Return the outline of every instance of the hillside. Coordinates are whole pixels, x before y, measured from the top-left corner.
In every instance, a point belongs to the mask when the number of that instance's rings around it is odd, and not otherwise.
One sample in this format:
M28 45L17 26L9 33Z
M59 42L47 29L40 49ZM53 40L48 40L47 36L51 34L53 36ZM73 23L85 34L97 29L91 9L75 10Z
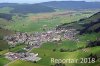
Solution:
M0 3L0 12L3 13L5 12L10 13L25 13L23 14L28 13L40 13L51 12L55 12L55 9L59 9L70 10L79 10L83 9L81 10L86 9L99 9L100 7L100 2L92 2L78 1L49 1L51 2L46 2L34 4L24 4L10 3Z
M75 21L76 21L82 18L91 16L93 13L89 14L84 14L76 12L73 13L72 11L72 13L68 12L52 12L54 13L49 13L37 14L33 15L35 14L32 14L28 16L26 15L28 17L23 17L20 19L16 18L12 19L16 22L13 22L13 23L6 26L4 27L7 29L13 30L16 31L25 32L29 32L40 31L38 32L43 31L44 28L47 30L51 29L57 26L58 25L62 24L63 23L69 23ZM46 24L46 28L44 27ZM79 14L81 15L76 15Z
M71 10L75 9L77 10L80 9L78 10L83 9L99 9L100 7L100 2L92 2L78 1L52 1L50 2L46 2L41 4L47 6L58 9L73 9Z
M8 41L3 40L4 36L14 34L14 31L12 31L0 28L0 51L5 50L3 49L8 49L9 47L8 43L6 42Z
M50 12L54 12L55 10L53 8L46 6L38 4L24 4L10 3L0 3L0 8L3 8L8 7L12 9L10 12L11 13L25 13L23 14L28 13L39 13Z
M81 34L95 32L100 32L100 12L99 12L95 14L89 17L90 18L81 19L78 21L73 22L68 24L69 23L65 23L57 27L57 29L60 29L63 28L61 29L65 28L63 29L74 28L76 29L81 32L79 33Z

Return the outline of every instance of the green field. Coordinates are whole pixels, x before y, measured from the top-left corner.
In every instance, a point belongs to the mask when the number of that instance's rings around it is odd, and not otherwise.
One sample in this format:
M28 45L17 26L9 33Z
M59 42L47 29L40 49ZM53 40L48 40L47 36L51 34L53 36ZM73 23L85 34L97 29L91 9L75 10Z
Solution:
M63 15L59 15L59 11L58 13L53 13L58 16L54 16L49 13L43 14L45 15L41 14L36 14L38 15L34 14L28 15L30 17L27 17L19 19L15 19L15 20L16 21L11 24L5 27L6 29L15 30L13 31L27 32L42 31L44 31L42 29L46 28L44 29L48 30L57 26L58 25L65 23L69 23L74 21L78 21L79 19L88 17L92 15L93 13L86 14L78 13L73 13L69 15L70 14ZM43 26L46 25L46 27Z
M22 66L23 65L28 66L26 65L33 66L50 66L53 64L49 61L51 61L51 58L62 59L74 59L72 58L77 59L88 57L87 56L91 53L92 53L96 54L94 53L99 54L100 53L99 50L100 47L86 48L89 49L88 52L85 52L81 50L76 51L72 52L63 52L55 51L54 53L52 45L53 46L55 46L51 44L45 45L45 44L40 48L31 50L33 51L31 52L39 53L39 55L42 59L38 62L37 63L22 61L18 60L18 61L8 65L11 66ZM72 66L76 66L78 65L85 66L83 65L87 66L91 65L92 66L96 66L100 63L98 62L94 63L90 64L91 63L87 64L78 64L80 63L74 64L76 63L72 64L68 63L65 65ZM59 49L59 48L60 47L56 48ZM49 49L48 47L49 45ZM65 45L64 47L66 47Z
M0 56L0 66L4 66L6 64L10 62L10 61L2 56Z

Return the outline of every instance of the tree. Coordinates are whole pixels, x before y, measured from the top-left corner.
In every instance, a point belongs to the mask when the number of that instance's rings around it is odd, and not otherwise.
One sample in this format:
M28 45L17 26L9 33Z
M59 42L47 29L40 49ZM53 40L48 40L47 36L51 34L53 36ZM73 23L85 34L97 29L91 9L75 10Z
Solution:
M57 51L55 50L57 49L53 49L53 52Z

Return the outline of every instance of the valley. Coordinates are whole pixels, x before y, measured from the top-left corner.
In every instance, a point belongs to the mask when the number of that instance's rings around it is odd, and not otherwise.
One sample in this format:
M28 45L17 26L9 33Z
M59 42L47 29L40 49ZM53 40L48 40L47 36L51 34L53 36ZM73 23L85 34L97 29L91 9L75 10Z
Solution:
M52 5L52 7L50 7L52 3L53 2L45 3L31 4L21 4L3 3L1 4L0 2L0 66L99 66L100 64L100 12L99 5L98 3L98 7L93 6L86 8L85 9L86 6L85 5L82 9L79 7L75 9L71 7L75 7L73 6L69 6L70 9L66 9L69 7L63 8L65 7L61 4L63 6L58 8L60 0L59 2L55 2L53 3L57 5ZM76 63L51 63L51 59L53 58L58 59L78 59L78 62ZM85 59L87 58L91 60L86 60L81 63L81 58ZM64 4L66 3L60 2ZM37 7L37 8L35 7L36 5ZM17 6L16 8L14 7ZM29 9L24 9L27 8Z

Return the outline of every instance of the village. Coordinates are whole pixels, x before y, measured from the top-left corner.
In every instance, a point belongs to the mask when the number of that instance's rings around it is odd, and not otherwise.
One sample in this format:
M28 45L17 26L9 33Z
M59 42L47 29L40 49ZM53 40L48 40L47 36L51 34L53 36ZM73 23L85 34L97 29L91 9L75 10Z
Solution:
M66 29L68 30L62 29L64 30L50 30L45 32L41 32L29 33L24 33L18 32L15 34L10 36L6 36L5 35L4 40L6 40L11 47L16 47L17 44L24 44L27 46L23 49L27 51L28 52L23 53L25 52L21 53L17 53L9 52L5 54L6 58L10 60L16 60L17 59L29 61L34 61L32 62L37 61L38 61L42 58L36 56L38 56L38 52L37 54L31 53L30 52L33 48L37 48L41 47L42 44L48 42L58 42L64 40L62 39L72 40L76 40L75 37L75 36L78 32L74 29Z

